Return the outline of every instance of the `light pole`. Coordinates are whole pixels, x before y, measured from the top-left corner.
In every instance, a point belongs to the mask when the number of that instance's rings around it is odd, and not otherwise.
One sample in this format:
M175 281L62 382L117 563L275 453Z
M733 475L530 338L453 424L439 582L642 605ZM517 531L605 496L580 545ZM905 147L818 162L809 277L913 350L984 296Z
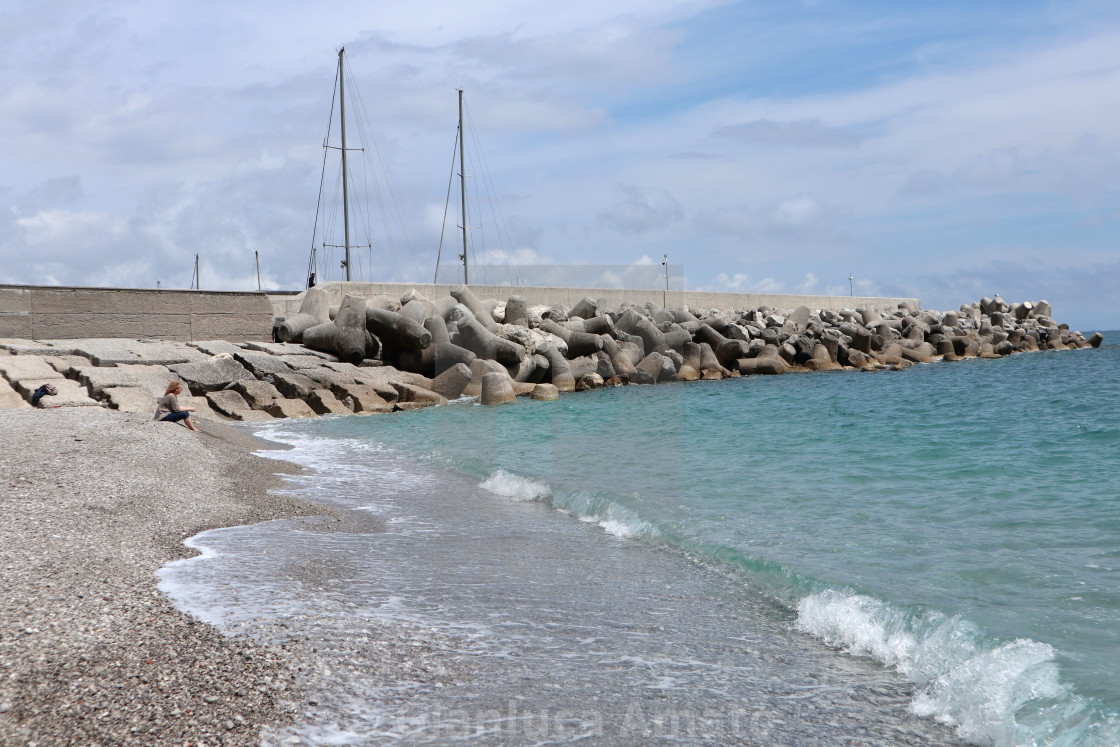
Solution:
M853 274L852 276L851 272L849 276L850 290L850 296L854 296Z
M667 307L667 294L669 283L669 279L667 259L667 252L663 256L663 263L665 282L665 290L663 293L663 307Z

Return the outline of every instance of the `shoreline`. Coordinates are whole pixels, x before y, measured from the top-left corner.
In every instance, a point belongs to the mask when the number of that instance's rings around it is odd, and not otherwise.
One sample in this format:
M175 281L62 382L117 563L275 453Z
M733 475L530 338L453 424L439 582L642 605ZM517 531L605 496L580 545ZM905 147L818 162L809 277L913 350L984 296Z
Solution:
M263 728L291 720L299 687L284 647L260 646L245 637L231 637L175 608L157 586L156 571L171 561L197 555L183 541L208 529L305 516L332 516L330 507L268 492L282 483L280 473L297 471L294 464L251 454L265 445L284 448L228 425L202 421L202 435L136 415L83 406L50 411L0 411L0 481L7 499L0 523L0 581L5 589L0 637L0 744L125 743L155 745L199 742L257 746Z

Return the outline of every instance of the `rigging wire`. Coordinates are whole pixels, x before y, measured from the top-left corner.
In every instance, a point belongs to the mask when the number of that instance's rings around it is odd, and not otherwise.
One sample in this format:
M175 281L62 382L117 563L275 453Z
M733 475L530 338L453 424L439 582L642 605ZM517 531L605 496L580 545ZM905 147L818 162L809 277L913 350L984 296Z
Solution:
M443 219L439 244L437 250L437 256L433 280L433 284L438 283L438 275L443 242L445 233L447 216L455 168L455 158L458 152L458 138L460 123L457 127L455 137L451 162L451 166Z
M313 235L311 245L311 252L307 276L310 278L310 275L315 272L316 252L315 242L318 229L318 221L325 176L325 170L327 155L327 145L332 124L335 99L338 81L338 74L336 70L335 79L335 84L332 90L332 99L330 113L328 117L327 132L323 142L323 162L313 230Z
M513 254L513 243L509 235L508 227L497 194L483 150L479 141L470 106L468 103L465 108L465 115L470 127L471 135L478 153L483 179L483 185L487 195L498 236L499 245L502 249L508 274L511 284L515 284L510 264L512 260L520 276L520 269ZM502 236L503 228L505 232L505 241Z
M365 131L369 132L369 138L373 145L373 150L381 167L381 172L385 177L386 186L393 204L401 229L401 233L413 263L417 278L420 279L420 272L400 208L400 201L393 185L389 168L385 161L377 139L371 126L367 111L360 90L356 84L352 84L360 120L365 123L365 128L359 127L359 134L365 145ZM386 215L383 219L387 234L390 230L390 225ZM372 168L373 162L368 150L366 150L366 157ZM353 74L350 70L350 78L353 79ZM397 271L401 275L399 265Z

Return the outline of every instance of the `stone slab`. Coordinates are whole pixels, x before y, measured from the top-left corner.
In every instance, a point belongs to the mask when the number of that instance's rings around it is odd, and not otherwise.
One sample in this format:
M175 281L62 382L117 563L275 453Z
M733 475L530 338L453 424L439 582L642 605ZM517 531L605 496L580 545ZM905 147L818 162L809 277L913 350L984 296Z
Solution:
M64 379L50 381L57 389L59 394L45 396L40 399L38 407L46 409L56 407L71 407L100 406L100 403L88 396L86 388L76 381ZM31 380L17 383L15 388L28 400L40 383Z
M194 348L209 356L213 356L225 353L232 356L245 350L241 346L224 340L209 340L205 341L198 341L187 343L189 347Z
M158 398L164 395L167 385L173 381L178 381L179 377L164 366L141 364L121 364L117 368L126 372L136 381L136 385L143 387L149 391L153 397Z
M271 415L277 418L312 418L318 415L307 403L302 400L294 399L279 399L265 409Z
M130 413L143 413L154 416L158 401L147 388L139 386L106 387L103 391L105 400L111 408Z
M62 374L57 371L40 356L32 356L16 355L14 356L6 356L0 360L0 373L10 382L38 380L39 384L65 378Z
M236 381L256 380L254 376L233 358L215 358L197 362L174 365L167 367L189 386L192 394L199 395L223 389Z
M0 410L23 409L30 409L31 405L8 383L6 379L0 378Z
M272 416L265 412L251 409L247 402L238 392L230 390L208 391L206 398L214 409L232 419L241 421L258 422L274 420Z
M289 373L294 370L277 356L259 352L242 350L235 354L234 358L259 378L270 373Z
M85 357L74 355L63 355L59 356L45 356L44 360L54 369L65 376L69 376L68 372L74 368L90 366L91 362Z
M100 367L88 366L72 367L69 372L70 378L74 378L87 387L91 395L96 398L104 398L103 390L112 387L136 387L140 386L138 381L125 370L115 367Z
M269 353L273 355L307 355L331 361L338 361L337 357L326 352L313 350L299 344L253 341L246 341L244 345L246 349Z

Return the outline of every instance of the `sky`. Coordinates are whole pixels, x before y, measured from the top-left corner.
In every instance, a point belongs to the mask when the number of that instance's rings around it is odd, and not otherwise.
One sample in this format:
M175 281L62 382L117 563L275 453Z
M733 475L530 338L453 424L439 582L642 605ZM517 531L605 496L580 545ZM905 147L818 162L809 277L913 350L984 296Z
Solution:
M457 261L458 193L453 189L443 248L439 250L458 114L457 88L466 91L471 281L525 282L559 266L588 265L587 274L626 282L657 275L667 254L675 284L691 289L918 297L925 308L948 309L999 293L1006 301L1050 300L1056 318L1081 329L1120 329L1120 3L1095 0L980 2L634 0L335 2L317 10L302 2L10 1L0 6L0 284L189 288L196 254L203 289L257 289L256 255L265 289L303 289L313 243L318 243L320 279L339 277L340 239L316 231L341 221L329 208L315 225L339 48L346 48L348 134L355 187L377 187L354 217L355 272L362 279L431 282L438 250L445 266ZM322 201L330 205L338 183L337 150L328 150Z

